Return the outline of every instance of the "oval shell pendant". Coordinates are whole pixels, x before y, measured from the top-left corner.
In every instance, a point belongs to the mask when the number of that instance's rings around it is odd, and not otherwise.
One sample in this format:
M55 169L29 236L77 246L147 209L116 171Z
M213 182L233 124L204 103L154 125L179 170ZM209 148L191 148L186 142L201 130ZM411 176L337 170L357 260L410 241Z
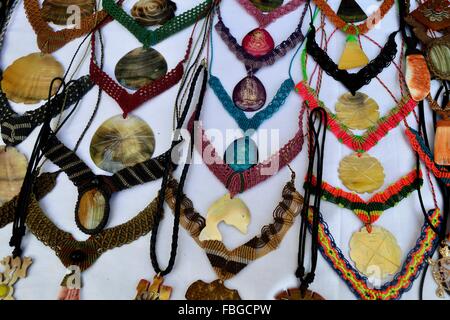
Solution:
M26 157L15 148L2 146L0 149L0 206L6 202L10 200L15 196L19 194L27 169L28 163Z
M97 130L92 138L90 146L90 154L93 161L99 168L109 172L114 173L122 169L150 159L153 154L155 146L155 138L152 130L145 121L135 116L130 115L124 119L122 115L117 115L105 121Z
M278 300L326 300L321 295L313 291L307 289L302 295L300 288L290 288L285 290L284 290L276 294L275 299Z
M107 221L108 217L109 205L105 196L100 190L96 188L89 190L80 195L77 205L76 211L76 215L75 219L78 226L82 231L88 234L96 233L102 229L105 225Z
M423 55L419 53L417 54L411 54L407 55L406 60L406 72L405 79L407 86L412 98L416 101L421 101L429 94L430 90L430 73L428 69L427 64Z
M339 97L338 101L335 106L337 118L350 129L364 130L375 124L379 118L379 107L375 100L360 92L356 92L354 96L350 93L346 93Z
M177 8L176 4L172 1L168 0L138 0L134 5L131 10L131 14L135 19L139 23L144 26L162 25L169 20L175 17L175 12Z
M246 170L250 168L256 164L258 160L258 152L257 147L254 141L248 137L244 137L235 140L228 146L226 150L224 155L225 163L229 165L233 170L237 172L241 172Z
M277 8L283 4L283 0L250 0L253 4L256 7L260 10L264 12L269 12Z
M165 59L159 52L152 48L141 48L137 48L129 52L120 59L116 65L115 70L115 75L120 84L132 90L136 90L154 81L163 77L167 72L168 67Z
M383 185L385 176L384 173L384 169L379 161L375 158L365 153L361 155L355 154L347 156L340 161L339 168L339 177L343 184L350 190L360 193L369 193L378 189Z
M81 20L93 14L95 5L95 2L92 0L44 0L41 11L41 15L46 21L55 23L57 25L69 25L74 23L68 19L77 14Z
M427 55L430 68L433 72L439 79L446 80L450 80L450 45L448 41L437 41L427 49Z
M237 290L230 289L225 286L222 280L218 279L210 283L207 283L201 280L196 281L190 285L184 297L188 300L242 300Z
M49 54L33 53L15 60L4 72L1 83L1 87L7 98L17 103L21 103L30 104L37 103L48 98L50 85L53 79L57 77L63 78L64 72L64 67ZM51 94L54 95L58 89L61 81L56 81L53 86Z
M232 198L230 194L226 194L214 202L208 209L206 220L206 225L202 230L199 236L199 241L212 240L222 241L222 236L217 226L223 221L227 224L234 227L244 234L246 234L248 226L250 222L250 211L244 202L240 199L236 197Z
M266 91L264 86L258 78L254 76L247 76L240 81L235 87L233 91L233 101L235 105L244 111L251 112L256 111L263 107L266 101Z
M355 263L356 267L359 271L367 276L379 279L384 279L386 276L395 274L399 270L401 263L401 250L393 234L381 227L373 226L370 234L365 227L358 232L354 233L350 241L350 257Z
M252 56L257 57L263 56L267 54L273 50L275 45L272 36L264 29L260 28L256 28L248 33L242 40L242 45L245 51Z

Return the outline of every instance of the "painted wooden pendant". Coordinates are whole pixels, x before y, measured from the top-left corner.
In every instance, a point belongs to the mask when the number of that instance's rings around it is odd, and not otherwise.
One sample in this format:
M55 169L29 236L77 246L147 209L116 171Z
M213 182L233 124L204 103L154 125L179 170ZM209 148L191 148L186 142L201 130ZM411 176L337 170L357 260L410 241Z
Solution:
M260 80L255 76L251 75L242 79L235 87L232 94L234 104L242 110L249 112L257 111L263 107L266 101L266 91L264 86Z
M379 107L375 100L361 92L356 92L354 96L350 93L346 93L340 96L335 106L337 118L350 129L360 130L364 130L374 125L379 119Z
M355 0L341 0L341 2L337 12L337 15L343 20L348 23L354 23L363 21L367 19L368 18L364 11L363 10Z
M406 56L406 71L405 80L409 91L412 98L416 101L421 101L429 94L430 90L430 85L431 77L427 65L425 58L421 53L414 53Z
M167 63L163 56L159 52L152 48L146 48L140 47L129 52L118 61L115 68L115 75L120 84L132 90L136 90L154 81L163 77L167 72Z
M95 0L44 0L42 5L41 14L44 19L49 22L52 22L57 25L72 25L78 19L83 19L93 14L95 6ZM76 19L71 20L70 18L75 16L73 15L77 15Z
M133 6L131 10L131 14L135 19L139 23L144 26L148 26L161 25L165 23L169 20L175 17L175 12L177 8L176 4L172 1L168 0L138 0Z
M0 146L0 206L6 202L10 200L15 196L19 194L24 178L26 174L28 163L26 157L15 148L13 147Z
M247 136L242 138L237 139L230 144L227 148L225 152L224 158L226 163L236 172L241 172L246 170L250 168L256 164L258 160L258 152L257 147L254 141Z
M82 193L79 197L76 207L76 222L79 228L84 232L88 234L92 234L96 233L105 226L108 219L109 213L109 197L99 189L94 187Z
M32 263L32 259L28 257L24 257L23 259L20 257L13 258L12 256L7 256L0 261L0 263L3 267L3 272L0 273L0 300L14 300L14 286L19 279L26 278L27 274L27 270Z
M281 6L282 5L284 0L250 0L253 4L256 7L260 10L264 12L269 12Z
M63 78L64 73L64 69L62 65L49 54L33 53L15 60L4 72L1 83L1 87L7 98L17 103L33 104L48 99L50 85L53 79L57 77ZM55 94L60 84L60 81L55 81L51 94Z
M356 154L349 155L342 159L339 165L339 177L343 184L350 190L360 193L370 193L378 189L383 185L385 176L383 167L377 159L365 153L360 155Z
M263 56L271 52L274 48L275 44L273 39L269 32L264 29L260 28L256 28L248 33L242 40L242 45L245 51L252 56L257 57Z
M338 65L338 69L343 70L347 70L355 68L363 67L368 64L369 60L365 53L361 48L357 37L353 35L348 35L347 38L344 50L340 58Z
M237 290L234 290L227 288L222 280L218 279L211 283L207 283L201 280L197 280L197 281L190 285L185 295L187 300L242 300Z
M122 115L117 115L107 120L97 129L92 138L90 146L90 154L93 161L99 168L109 172L114 173L122 169L150 159L153 154L155 146L155 138L152 130L145 121L135 116L131 115L124 119Z
M437 123L434 144L434 159L436 164L446 166L450 165L450 122L449 118L444 120L439 120Z
M446 39L440 39L433 42L433 44L428 47L426 51L428 59L428 63L430 64L430 68L432 69L434 74L438 76L441 79L446 80L450 80L450 38Z
M450 27L450 2L447 0L428 0L423 3L417 7L414 11L410 13L411 16L429 29L436 31L442 30L446 29Z
M382 280L389 275L395 274L399 269L401 265L401 250L393 234L381 227L373 226L370 234L365 227L358 232L354 233L350 241L350 257L355 263L357 269L366 276Z
M243 201L237 197L231 198L231 194L225 194L211 205L208 210L206 220L206 226L202 230L199 236L199 241L212 240L222 241L222 236L218 226L222 221L227 224L234 227L244 234L246 235L251 216L249 209Z
M436 260L428 259L428 263L430 264L433 278L438 285L438 287L436 291L436 295L441 298L445 298L445 292L450 292L450 248L446 245L442 245L439 249L440 258Z
M141 279L136 289L137 293L135 299L136 300L169 300L172 292L172 287L163 285L164 280L163 276L155 275L152 282L145 279Z
M303 294L299 288L290 288L280 292L275 295L275 299L278 300L326 300L321 295L313 291L307 289Z

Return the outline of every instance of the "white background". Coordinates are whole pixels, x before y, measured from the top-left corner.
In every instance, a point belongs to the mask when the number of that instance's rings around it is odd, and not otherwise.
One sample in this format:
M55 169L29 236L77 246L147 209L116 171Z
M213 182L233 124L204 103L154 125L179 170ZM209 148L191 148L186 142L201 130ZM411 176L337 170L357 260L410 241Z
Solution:
M93 266L83 273L82 299L134 299L136 285L141 278L151 279L154 274L149 257L150 234L131 244L104 253ZM271 299L280 290L298 285L295 276L298 242L298 219L278 250L252 263L235 277L226 283L228 287L237 289L243 299ZM26 233L23 244L24 252L34 260L27 278L16 285L18 299L55 299L66 270L53 251L39 242L32 234ZM250 207L252 218L247 235L243 235L231 227L220 225L227 248L233 248L245 242L260 232L262 226L272 221L272 211L280 199L282 188L291 175L285 167L274 177L239 196ZM206 256L182 228L180 232L176 269L166 278L166 284L173 286L173 299L183 299L187 287L196 280L213 281L216 277ZM402 250L402 260L415 243L423 222L416 192L395 207L385 212L375 225L384 226L395 235ZM403 125L399 125L368 153L378 158L384 166L386 177L382 190L410 171L414 165L414 158L405 138ZM65 175L60 175L56 189L41 201L41 206L58 227L71 232L79 241L88 238L75 226L74 213L77 191ZM173 105L177 86L143 105L132 113L145 119L154 130L156 137L155 155L165 151L170 144ZM1 63L3 70L19 57L37 51L36 37L26 18L21 2L14 13L6 36ZM115 194L111 202L112 208L108 226L115 226L132 218L154 198L160 185L158 181ZM191 169L185 190L199 212L204 214L211 203L227 191L205 165L194 165ZM105 71L114 78L114 66L123 55L141 44L119 23L113 21L102 29L105 41ZM363 224L349 210L340 208L331 203L323 202L322 211L336 241L348 258L348 244L352 233L359 230ZM234 86L245 74L245 67L234 56L214 31L214 74L219 77L230 95ZM354 299L355 297L320 254L313 288L327 299ZM280 111L262 125L260 129L279 129L280 145L286 142L296 133L298 112L302 101L296 93L292 93ZM94 87L83 99L77 111L58 136L68 147L73 148L93 109L98 88ZM222 12L225 22L238 41L258 24L235 0L222 0ZM89 156L89 142L97 127L108 118L121 112L115 101L104 93L99 111L77 154L98 174L104 173L94 165ZM202 116L206 128L236 129L237 125L222 107L212 91L208 89ZM343 145L329 132L326 145L326 164L323 178L334 186L343 187L338 178L337 167L343 157L353 152ZM257 74L266 87L269 102L287 75L292 52L272 66L263 69ZM190 28L155 46L166 58L170 70L181 59ZM267 29L278 44L296 28L302 8L275 21ZM389 34L398 27L396 5L376 28L367 34L383 45ZM395 103L378 81L374 80L361 89L377 101L383 116ZM168 260L173 218L167 208L158 243L158 256L164 265ZM341 84L325 75L320 97L332 111L338 97L346 91ZM301 193L307 161L304 149L291 165L297 173L296 186ZM389 86L396 96L400 97L397 72L391 65L381 73L380 78ZM53 54L66 67L81 40L77 39ZM338 31L331 41L329 55L337 62L345 42L345 36ZM0 231L0 257L11 253L8 243L11 233L11 224ZM429 273L425 285L425 298L434 299L436 286ZM38 130L17 148L29 156ZM200 0L177 0L178 14L196 5ZM379 53L379 49L363 38L363 45L370 60ZM359 4L368 14L379 6L380 2L358 0ZM427 208L434 207L428 184L425 180L423 191ZM418 299L418 280L411 290L403 295L402 299ZM301 80L299 60L297 55L293 68L294 82ZM86 59L76 77L87 74L89 60ZM34 106L13 104L14 109L21 113ZM123 5L128 12L135 1L127 0ZM330 4L336 11L340 1L332 0ZM54 166L48 163L43 170L55 170ZM302 29L307 30L309 19L308 15ZM335 28L328 23L327 30L331 32Z

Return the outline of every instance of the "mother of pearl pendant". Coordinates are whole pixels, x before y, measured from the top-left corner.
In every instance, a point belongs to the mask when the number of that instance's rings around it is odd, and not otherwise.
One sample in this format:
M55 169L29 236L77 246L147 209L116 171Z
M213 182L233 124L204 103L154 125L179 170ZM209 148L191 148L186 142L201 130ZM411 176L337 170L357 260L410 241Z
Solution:
M242 172L252 167L257 163L258 157L258 152L256 144L252 139L247 136L242 138L237 139L230 144L227 148L225 152L224 158L226 163L236 172Z

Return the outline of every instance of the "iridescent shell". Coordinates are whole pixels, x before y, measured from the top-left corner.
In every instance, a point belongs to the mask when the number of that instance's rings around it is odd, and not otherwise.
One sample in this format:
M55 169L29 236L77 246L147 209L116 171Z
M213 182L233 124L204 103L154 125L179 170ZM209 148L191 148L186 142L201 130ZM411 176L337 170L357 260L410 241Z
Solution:
M102 226L106 222L107 216L107 212L108 208L106 199L102 192L97 189L92 189L88 191L83 193L78 201L76 215L76 220L78 224L84 232L90 233Z
M448 42L444 41L437 41L430 46L427 50L428 61L431 68L435 75L444 80L450 80L450 48L449 44L450 40Z
M275 45L272 36L264 29L260 28L256 28L248 33L242 40L242 46L247 53L255 57L259 57L267 54L273 50Z
M75 23L72 21L68 20L75 15L78 15L78 19L82 19L93 14L95 6L95 1L91 0L44 0L42 7L41 14L43 18L47 21L52 22L58 25L69 25Z
M120 59L116 65L115 70L115 75L118 81L124 86L130 89L135 90L140 88L156 80L161 78L166 74L168 67L165 59L159 52L152 48L144 48L137 48L129 52Z
M263 107L266 101L266 91L264 86L260 80L255 76L247 76L240 81L235 87L233 91L233 100L234 104L242 110L247 112L256 111Z
M4 72L1 83L1 87L7 98L18 103L32 104L48 98L50 85L53 79L57 77L63 78L64 70L63 66L50 55L39 53L33 53L15 60ZM61 82L56 80L52 88L52 95L55 94Z
M135 3L131 10L131 14L141 25L146 26L161 25L174 17L177 7L175 3L169 0L140 0Z
M153 132L146 122L136 116L130 115L124 119L122 115L117 115L105 121L96 131L91 141L90 148L90 154L93 161L100 169L114 173L124 168L150 159L153 154L155 146L155 140Z
M256 7L260 10L266 12L272 11L273 10L281 6L282 5L284 0L250 0L254 5Z
M256 164L258 160L258 152L257 147L254 141L248 137L244 137L235 140L226 149L224 157L225 161L233 170L237 172L241 172L246 170L250 168Z
M350 129L360 130L364 130L375 124L379 118L379 107L375 100L360 92L356 92L354 96L350 93L346 93L340 96L336 105L336 115L339 120Z
M338 69L343 70L347 70L360 67L363 67L368 64L369 61L368 58L360 46L357 37L348 34L345 47L338 64Z
M28 163L26 157L16 149L12 147L8 147L2 146L0 149L0 205L10 200L15 196L19 194L27 169Z
M424 56L421 54L411 54L406 57L406 69L405 80L409 91L412 98L416 101L421 101L429 94L430 90L430 85L431 77Z

